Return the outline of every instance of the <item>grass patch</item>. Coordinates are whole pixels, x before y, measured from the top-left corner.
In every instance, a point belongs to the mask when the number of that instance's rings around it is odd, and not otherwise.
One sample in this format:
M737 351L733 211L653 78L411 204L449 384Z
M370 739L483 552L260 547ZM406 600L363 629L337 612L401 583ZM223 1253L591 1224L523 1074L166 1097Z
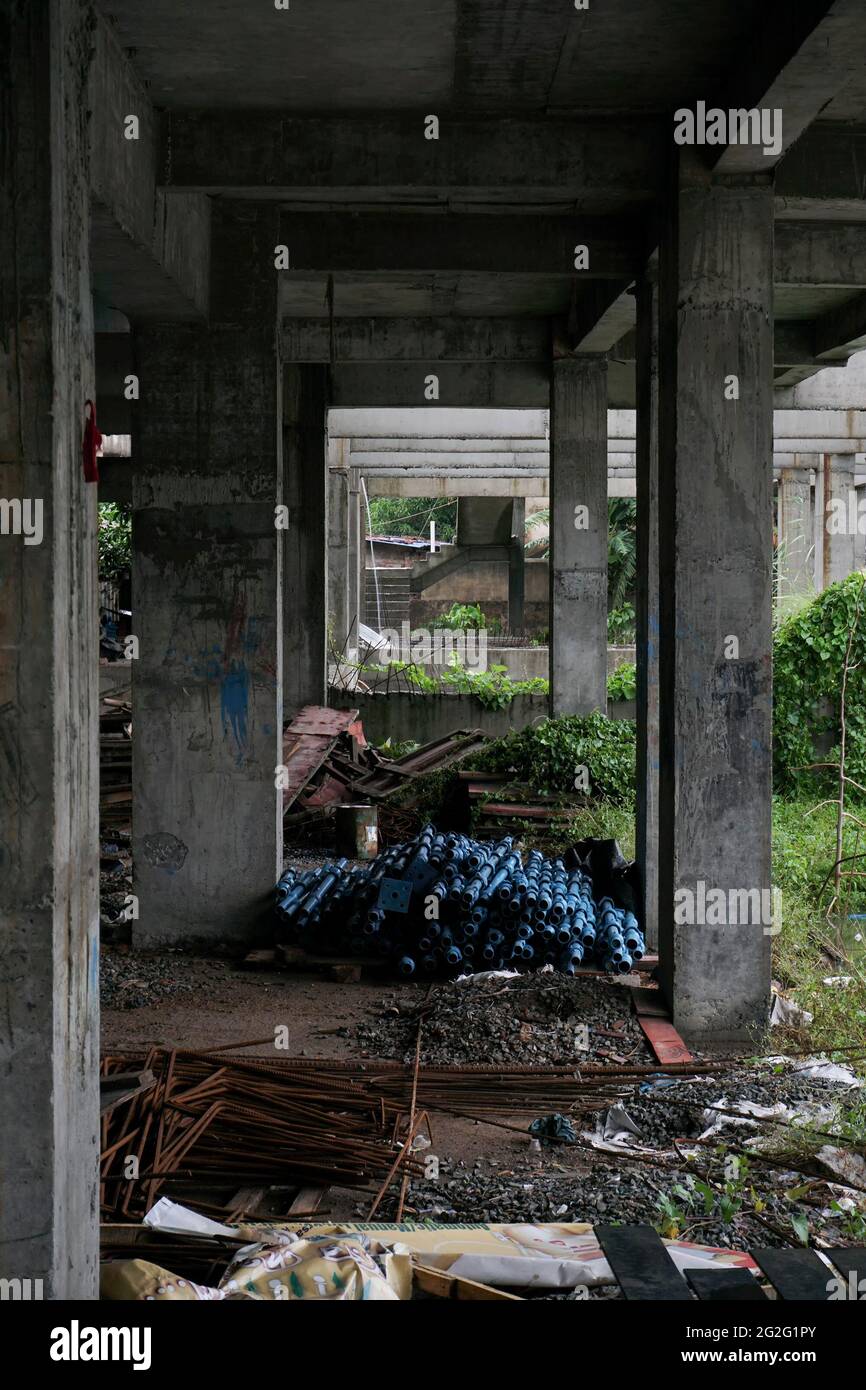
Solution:
M835 809L830 805L814 810L814 802L803 800L785 801L775 798L773 826L773 881L782 893L782 929L774 941L774 975L802 1008L814 1014L814 1023L793 1038L803 1046L833 1041L841 1045L866 1045L866 922L845 922L840 960L835 958L836 944L824 914L829 897L825 881L835 858ZM823 984L823 980L835 976L852 976L852 982L845 987ZM852 913L862 911L863 893L849 905Z

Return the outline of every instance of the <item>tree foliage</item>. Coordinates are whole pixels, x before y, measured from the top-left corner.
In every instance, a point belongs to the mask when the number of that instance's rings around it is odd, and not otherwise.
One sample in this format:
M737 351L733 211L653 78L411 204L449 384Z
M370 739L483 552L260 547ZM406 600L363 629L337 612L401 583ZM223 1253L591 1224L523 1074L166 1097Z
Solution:
M784 794L799 793L810 795L832 791L838 775L831 767L813 769L815 763L839 764L841 678L848 640L864 578L858 572L826 589L806 606L782 621L774 642L774 777L776 790ZM846 704L847 751L846 768L848 775L866 787L866 624L859 623L854 635ZM829 751L816 752L816 739L824 748L829 741Z
M106 581L116 581L131 568L131 541L132 513L130 507L115 503L99 503L98 508L98 574L100 579Z
M435 520L437 538L443 542L453 541L456 525L457 499L390 497L370 498L370 517L373 534L412 537L429 537L431 519Z

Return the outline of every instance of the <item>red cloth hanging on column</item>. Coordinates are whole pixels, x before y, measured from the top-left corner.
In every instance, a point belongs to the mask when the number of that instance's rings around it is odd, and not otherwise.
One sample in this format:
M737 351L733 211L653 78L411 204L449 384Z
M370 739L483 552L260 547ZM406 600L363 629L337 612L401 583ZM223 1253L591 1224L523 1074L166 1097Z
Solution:
M97 452L102 443L102 436L97 426L95 406L94 402L88 398L85 403L85 413L90 407L90 412L87 416L82 447L84 474L85 482L99 482Z

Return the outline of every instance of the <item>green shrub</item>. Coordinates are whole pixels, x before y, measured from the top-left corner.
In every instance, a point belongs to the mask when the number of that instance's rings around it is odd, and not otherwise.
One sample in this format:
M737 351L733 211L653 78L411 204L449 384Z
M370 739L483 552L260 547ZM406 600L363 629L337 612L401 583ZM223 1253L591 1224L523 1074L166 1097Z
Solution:
M453 653L449 664L442 677L443 684L459 693L473 696L487 709L499 709L508 706L517 694L548 694L549 682L543 678L514 681L508 674L505 665L494 665L485 672L468 671Z
M494 742L471 761L473 768L480 771L512 773L515 781L526 782L542 794L574 794L578 769L588 768L591 796L619 803L631 803L634 799L636 751L635 725L629 721L613 721L598 712L587 716L563 716L556 719L546 719Z
M851 628L864 580L858 573L828 587L805 607L783 620L775 637L773 669L774 705L773 747L775 788L779 793L813 795L831 790L836 776L832 767L810 770L810 764L838 762L842 673ZM847 747L845 768L849 776L866 786L866 607L863 603L852 647L846 704ZM818 754L815 750L815 737L828 734L833 745L829 752Z
M131 541L132 511L130 506L108 502L98 504L98 531L97 535L98 557L98 572L100 579L107 581L117 580L131 568Z
M607 676L607 696L609 701L634 701L637 695L636 686L636 665L632 663L623 663Z
M629 645L634 642L636 617L634 606L629 602L609 611L607 619L607 632L608 642L612 645Z
M493 630L480 606L472 604L462 604L454 602L447 613L439 615L432 620L431 627L461 631L485 629ZM494 625L498 629L498 621Z

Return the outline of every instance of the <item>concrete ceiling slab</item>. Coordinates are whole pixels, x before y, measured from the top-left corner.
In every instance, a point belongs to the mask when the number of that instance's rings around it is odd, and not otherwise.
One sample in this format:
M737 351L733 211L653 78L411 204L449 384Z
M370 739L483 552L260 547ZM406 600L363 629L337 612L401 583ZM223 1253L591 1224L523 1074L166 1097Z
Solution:
M470 109L490 111L556 109L666 111L707 94L735 60L738 48L755 24L754 0L700 0L699 17L693 0L605 0L579 12L563 0L495 0L460 0L457 33L456 92L459 102Z
M851 299L854 293L850 288L838 288L777 286L774 291L774 315L777 320L797 321L814 319Z
M100 7L115 23L117 37L132 54L136 69L148 83L151 100L160 107L268 108L301 111L387 110L425 106L434 112L451 104L456 0L426 0L423 6L407 5L405 0L316 0L309 5L293 0L288 10L276 10L270 0L145 0L104 0Z

